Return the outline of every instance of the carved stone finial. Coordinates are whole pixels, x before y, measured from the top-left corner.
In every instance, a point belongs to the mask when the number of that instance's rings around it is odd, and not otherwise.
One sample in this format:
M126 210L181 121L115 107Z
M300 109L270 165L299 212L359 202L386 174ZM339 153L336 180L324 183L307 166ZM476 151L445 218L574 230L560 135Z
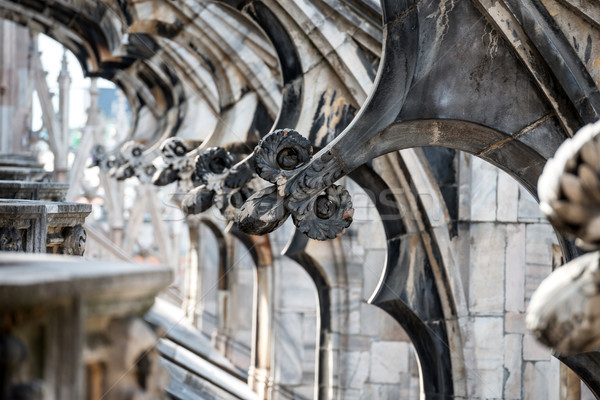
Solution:
M548 161L538 182L538 190L541 209L555 226L570 237L578 239L577 244L585 249L600 249L600 121L584 127L572 138L565 141L559 148L553 158Z
M545 279L533 295L527 312L526 325L541 341L563 355L573 354L592 349L600 345L600 252L596 251L577 258L553 272L549 277ZM581 129L573 138L566 141L559 147L553 159L548 161L538 183L540 207L557 228L571 237L577 238L577 244L588 249L600 249L600 121Z
M0 251L8 251L19 252L23 250L22 243L22 238L20 233L17 229L13 228L0 228Z
M600 284L600 252L592 252L579 257L552 273L549 278L545 279L534 293L529 306L526 321L528 329L532 330L540 341L563 355L573 354L594 349L600 345L600 292L597 288Z
M256 157L256 168L258 175L277 186L262 190L254 195L242 206L239 216L240 230L250 234L263 234L271 232L279 227L290 214L299 230L311 238L319 240L331 239L341 235L352 222L353 210L350 194L342 187L332 184L344 174L330 152L325 152L317 158L312 157L312 147L308 140L292 129L283 129L272 132L260 141L255 151Z
M77 255L81 256L84 254L87 237L87 233L82 225L75 225L77 226L64 228L63 231L64 241L59 248L59 253L69 255Z

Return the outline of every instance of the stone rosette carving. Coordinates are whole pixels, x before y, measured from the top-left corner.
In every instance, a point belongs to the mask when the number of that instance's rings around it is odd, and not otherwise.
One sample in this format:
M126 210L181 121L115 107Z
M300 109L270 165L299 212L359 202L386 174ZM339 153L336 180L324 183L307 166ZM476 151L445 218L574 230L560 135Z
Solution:
M196 151L190 150L182 139L176 137L172 137L167 139L161 144L160 149L161 157L166 165L164 169L156 171L152 179L152 183L157 186L164 186L176 181L180 181L189 179L194 171L193 155Z
M124 163L117 168L113 176L118 180L124 180L129 178L135 176L143 183L150 183L156 171L156 167L152 163L147 161L144 156L144 148L141 144L134 141L128 141L122 147L120 153Z
M18 229L12 228L0 228L0 251L4 251L19 252L23 251L22 238L20 233Z
M103 172L107 172L110 176L119 180L124 180L135 176L143 183L151 183L153 177L156 172L156 168L145 154L143 145L134 141L128 141L121 146L118 152L109 152L101 145L94 146L91 154L92 160L91 167L98 166Z
M116 170L120 165L124 164L125 160L121 157L120 153L114 153L108 152L104 146L100 144L98 144L93 147L91 154L92 161L89 167L99 167L101 171L108 173L112 171L116 172Z
M600 122L583 127L573 138L567 140L561 145L552 159L548 161L538 182L538 190L541 209L555 226L569 237L576 239L577 246L596 251L579 257L559 268L543 281L531 298L526 320L527 327L533 332L539 340L564 355L590 350L600 345L600 251L600 207Z
M196 157L194 177L200 185L192 190L183 198L181 206L183 211L188 214L196 214L206 211L214 204L221 212L225 218L231 221L236 221L241 206L255 191L250 185L253 175L254 156L250 155L236 164L233 156L226 149L219 147L213 147L202 152Z
M83 256L85 249L86 242L87 238L87 233L82 225L77 225L73 227L67 227L63 229L63 233L64 241L59 247L59 254L74 255Z
M343 176L343 172L335 161L330 151L320 154L318 158L312 157L312 147L309 141L293 129L281 129L270 133L260 141L255 151L256 171L259 176L276 185L262 190L248 199L241 208L238 221L240 230L250 234L262 235L273 231L283 224L290 214L298 229L313 239L321 240L332 239L342 234L351 223L354 212L350 195L342 186L333 183Z

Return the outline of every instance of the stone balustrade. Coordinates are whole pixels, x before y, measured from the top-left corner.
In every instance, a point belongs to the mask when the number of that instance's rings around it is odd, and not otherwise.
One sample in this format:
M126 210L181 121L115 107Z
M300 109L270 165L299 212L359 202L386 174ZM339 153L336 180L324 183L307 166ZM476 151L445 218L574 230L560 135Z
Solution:
M38 162L36 157L20 154L0 154L0 180L17 181L34 181L39 182L48 180L51 173L43 169L43 165Z
M172 281L172 271L166 267L124 263L84 261L78 258L49 255L5 254L0 260L0 367L0 398L55 399L121 399L125 398L148 399L163 398L162 390L166 385L167 373L160 364L155 348L158 338L157 333L140 318L154 303L155 296Z
M23 251L31 253L53 253L75 255L83 255L85 247L86 235L83 225L92 208L90 204L28 200L0 199L0 251Z
M65 200L69 185L65 183L51 182L44 182L22 181L0 180L0 198L5 199L41 200L61 202Z

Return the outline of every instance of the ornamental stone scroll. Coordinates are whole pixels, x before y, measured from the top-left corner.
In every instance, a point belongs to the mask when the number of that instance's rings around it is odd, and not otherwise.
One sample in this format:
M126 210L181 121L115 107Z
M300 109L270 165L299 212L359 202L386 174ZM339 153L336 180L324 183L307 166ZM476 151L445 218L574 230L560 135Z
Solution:
M333 183L343 175L342 169L338 166L331 152L320 152L318 159L312 156L313 149L309 141L293 129L281 129L273 132L263 138L259 143L254 153L257 174L262 178L274 184L256 193L242 205L238 221L240 230L250 234L262 235L273 231L283 224L290 214L298 229L311 238L319 240L331 239L341 235L352 222L353 212L351 197L346 189Z

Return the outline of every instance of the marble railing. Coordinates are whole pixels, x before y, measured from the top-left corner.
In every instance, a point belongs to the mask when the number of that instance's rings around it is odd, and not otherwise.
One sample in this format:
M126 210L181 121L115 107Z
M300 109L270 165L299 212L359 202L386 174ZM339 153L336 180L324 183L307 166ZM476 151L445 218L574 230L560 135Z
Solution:
M77 255L83 255L87 236L83 225L92 208L90 204L64 203L68 185L63 183L40 181L47 178L48 173L32 157L0 154L0 251L11 251L35 253L47 253Z
M25 200L0 199L0 251L22 251L32 253L47 253L77 255L83 255L85 248L86 235L83 225L92 208L90 204Z
M64 256L9 253L0 258L0 389L0 398L55 399L112 399L135 398L144 399L164 398L163 391L168 379L167 371L161 366L156 349L158 336L154 329L142 320L142 315L154 304L155 296L172 281L172 271L166 267L112 262L95 262Z
M15 181L13 180L0 180L0 198L5 199L43 200L60 202L65 200L69 185L65 183L51 182Z
M51 173L43 169L43 165L39 163L35 157L26 155L14 154L0 154L0 180L21 181L43 181L48 180Z

